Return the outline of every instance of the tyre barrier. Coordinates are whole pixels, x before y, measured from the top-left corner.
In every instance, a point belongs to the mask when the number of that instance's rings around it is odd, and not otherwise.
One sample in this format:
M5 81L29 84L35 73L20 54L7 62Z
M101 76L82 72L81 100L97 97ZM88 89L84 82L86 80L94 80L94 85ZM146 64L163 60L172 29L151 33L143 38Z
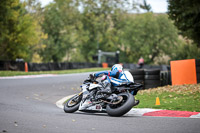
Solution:
M132 75L134 79L134 82L143 84L144 86L144 70L139 70L141 69L137 70L130 70L130 72Z
M196 63L195 61L196 65L196 73L197 79L197 83L200 83L200 59L196 59Z
M197 59L195 60L196 66L200 66L200 59Z
M170 85L171 85L171 72L169 71L161 71L160 76L161 86Z
M158 87L159 86L161 85L160 78L160 70L145 70L144 73L145 74L144 79L145 86L144 87L145 89Z
M147 70L135 69L133 70L129 70L130 72L133 76L135 82L138 83L142 83L144 86L143 90L144 89L154 88L156 87L168 85L171 85L171 72L169 71L152 70Z
M160 75L159 74L157 75L146 75L144 76L146 80L160 80Z

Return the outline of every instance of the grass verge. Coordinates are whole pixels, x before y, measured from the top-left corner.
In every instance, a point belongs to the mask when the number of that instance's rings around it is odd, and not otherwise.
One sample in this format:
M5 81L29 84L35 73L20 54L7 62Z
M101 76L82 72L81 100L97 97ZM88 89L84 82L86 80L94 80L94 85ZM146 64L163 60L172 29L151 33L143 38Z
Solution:
M66 70L50 71L43 71L31 72L15 71L0 71L0 76L3 77L8 76L12 76L27 75L32 75L47 74L67 74L76 73L91 72L100 71L109 70L109 68L85 68L83 69L74 69Z
M135 107L140 108L150 108L161 109L174 110L187 111L200 112L200 84L197 84L193 85L188 85L172 86L168 86L160 87L152 89L145 90L139 91L136 97L136 99L138 99L140 100L140 104L137 106ZM160 105L155 105L156 101L156 97L159 97L160 103Z

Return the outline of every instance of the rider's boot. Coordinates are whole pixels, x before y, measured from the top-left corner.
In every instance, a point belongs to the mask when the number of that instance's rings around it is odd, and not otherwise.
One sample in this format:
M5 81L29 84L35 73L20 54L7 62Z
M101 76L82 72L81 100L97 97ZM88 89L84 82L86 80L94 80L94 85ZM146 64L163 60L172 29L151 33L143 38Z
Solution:
M139 100L135 100L135 102L134 106L136 106L141 102Z

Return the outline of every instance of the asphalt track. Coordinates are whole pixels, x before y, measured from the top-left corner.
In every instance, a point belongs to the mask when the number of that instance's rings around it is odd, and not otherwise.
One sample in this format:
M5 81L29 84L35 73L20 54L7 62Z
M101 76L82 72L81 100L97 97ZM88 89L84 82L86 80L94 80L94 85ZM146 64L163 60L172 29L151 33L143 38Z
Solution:
M101 132L110 133L146 133L199 133L200 129L200 119L198 118L163 117L141 116L128 115L121 117L111 117L106 114L92 114L76 112L77 113L68 114L64 113L64 111L56 106L56 102L62 98L66 96L74 94L79 92L79 87L81 83L88 75L88 73L80 74L56 75L48 75L40 77L35 76L31 77L0 78L0 132L17 133L91 133L103 133Z

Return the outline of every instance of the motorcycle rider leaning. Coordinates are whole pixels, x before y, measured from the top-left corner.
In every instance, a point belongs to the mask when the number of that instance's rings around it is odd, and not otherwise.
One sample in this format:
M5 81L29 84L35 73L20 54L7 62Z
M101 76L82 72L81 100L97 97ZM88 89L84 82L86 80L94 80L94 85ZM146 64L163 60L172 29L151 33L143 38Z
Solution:
M124 83L126 83L130 82L127 77L123 70L123 68L121 64L116 64L112 66L111 71L104 71L93 74L94 77L97 78L101 76L102 76L102 80L105 86L104 85L104 90L102 90L98 93L104 93L111 94L112 92L111 88L112 89L111 85L112 86L118 86ZM138 105L139 104L139 100L136 100L135 103L135 105Z

